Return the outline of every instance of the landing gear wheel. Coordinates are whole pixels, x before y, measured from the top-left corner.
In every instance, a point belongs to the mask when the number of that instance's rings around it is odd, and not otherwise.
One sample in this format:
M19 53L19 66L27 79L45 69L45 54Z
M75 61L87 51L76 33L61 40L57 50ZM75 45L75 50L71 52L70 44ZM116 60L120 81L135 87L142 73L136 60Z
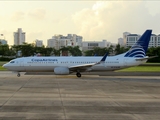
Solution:
M20 77L20 73L19 74L18 72L17 77Z
M78 76L76 77L81 77L81 75L78 71L76 75Z

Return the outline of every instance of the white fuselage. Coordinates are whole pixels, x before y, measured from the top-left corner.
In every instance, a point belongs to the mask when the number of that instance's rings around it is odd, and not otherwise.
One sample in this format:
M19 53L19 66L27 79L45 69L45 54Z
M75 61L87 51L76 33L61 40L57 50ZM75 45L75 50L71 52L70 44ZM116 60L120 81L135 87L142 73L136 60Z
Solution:
M97 57L93 56L95 57L27 57L19 58L15 59L8 63L4 65L8 70L20 72L53 72L55 67L69 67L77 65L87 64L92 63L96 63L100 61L102 57ZM143 63L147 61L147 60L140 61L136 61L135 58L131 57L123 57L123 55L118 55L116 56L108 56L104 62L93 66L86 70L87 71L111 71L125 68L133 66L136 66Z

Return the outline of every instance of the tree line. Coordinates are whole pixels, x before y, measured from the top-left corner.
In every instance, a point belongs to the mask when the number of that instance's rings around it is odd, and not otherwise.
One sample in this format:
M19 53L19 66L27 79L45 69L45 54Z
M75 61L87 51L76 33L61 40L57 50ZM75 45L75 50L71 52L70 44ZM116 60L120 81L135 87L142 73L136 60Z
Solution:
M7 44L5 45L0 44L0 53L1 57L10 56L18 57L18 51L21 51L21 57L31 56L35 56L36 54L40 53L41 56L59 56L64 53L66 53L72 56L83 56L81 55L90 56L102 56L107 52L109 56L116 55L123 53L129 50L130 48L131 47L125 48L126 47L121 47L119 44L115 46L115 47L111 45L110 47L106 48L107 47L103 48L96 47L90 50L83 51L83 54L82 52L79 48L79 46L72 47L70 46L66 47L62 47L59 49L58 50L54 48L49 48L44 46L40 47L38 47L33 44L23 43L25 44L19 45L14 45L10 47ZM158 56L155 58L149 59L148 62L160 62L160 47L150 47L147 52L147 56Z
M118 45L115 46L117 47L115 47L111 45L111 46L107 48L107 47L104 48L96 47L91 50L84 51L86 57L87 56L102 56L107 52L109 56L117 55L125 52L129 50L130 46L129 48L121 47L120 47L119 43Z
M82 53L80 49L79 50L79 46L72 47L70 46L66 47L62 47L59 49L58 50L54 48L49 48L44 46L40 47L38 47L33 44L24 43L21 45L14 45L10 47L7 44L5 45L0 44L0 54L2 57L5 56L14 56L18 57L18 54L17 54L20 50L21 56L21 57L34 56L39 53L42 56L60 56L61 54L62 53L67 51L67 52L71 54L69 55L76 56L82 56Z

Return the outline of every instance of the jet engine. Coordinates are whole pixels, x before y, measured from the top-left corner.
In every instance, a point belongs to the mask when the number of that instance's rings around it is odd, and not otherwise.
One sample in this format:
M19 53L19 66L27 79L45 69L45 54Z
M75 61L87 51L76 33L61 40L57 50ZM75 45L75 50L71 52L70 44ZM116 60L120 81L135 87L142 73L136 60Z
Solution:
M68 75L69 73L69 69L66 67L58 67L54 68L54 73L57 75Z

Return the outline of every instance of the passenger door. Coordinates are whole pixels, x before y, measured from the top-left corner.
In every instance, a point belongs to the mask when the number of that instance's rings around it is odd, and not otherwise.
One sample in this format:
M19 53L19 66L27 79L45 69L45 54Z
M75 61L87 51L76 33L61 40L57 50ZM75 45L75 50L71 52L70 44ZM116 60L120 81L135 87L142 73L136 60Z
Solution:
M128 58L126 58L128 57L124 58L124 66L127 66Z
M24 64L23 60L19 60L18 62L17 60L17 63L19 67L19 69L20 71L24 71L25 70L24 65Z

